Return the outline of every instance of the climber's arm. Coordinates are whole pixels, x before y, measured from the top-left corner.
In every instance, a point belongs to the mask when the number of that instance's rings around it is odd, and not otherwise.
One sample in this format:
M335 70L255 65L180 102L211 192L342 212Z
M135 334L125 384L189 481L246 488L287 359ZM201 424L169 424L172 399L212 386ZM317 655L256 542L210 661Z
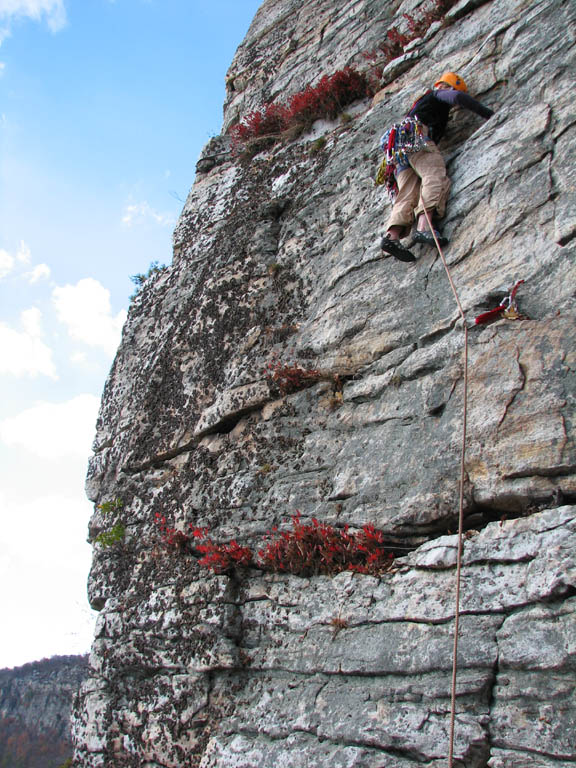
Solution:
M454 90L456 89L446 89L444 90L438 90L434 92L434 96L440 100L448 103L452 106L458 106L471 111L486 119L490 117L494 114L493 110L485 106L465 92Z

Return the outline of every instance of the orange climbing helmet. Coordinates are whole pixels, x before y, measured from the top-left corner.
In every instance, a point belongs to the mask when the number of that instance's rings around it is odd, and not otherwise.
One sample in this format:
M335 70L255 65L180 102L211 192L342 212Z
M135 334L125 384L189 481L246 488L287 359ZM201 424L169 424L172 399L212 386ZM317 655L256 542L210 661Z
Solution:
M441 77L434 85L435 89L441 82L446 83L456 90L467 92L467 88L466 84L462 78L455 73L451 72L445 72Z

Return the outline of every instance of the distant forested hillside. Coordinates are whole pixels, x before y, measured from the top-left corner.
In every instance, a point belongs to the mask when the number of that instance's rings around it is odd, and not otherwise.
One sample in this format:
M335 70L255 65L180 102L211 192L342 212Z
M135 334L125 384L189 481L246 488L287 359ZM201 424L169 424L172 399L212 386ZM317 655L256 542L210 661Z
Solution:
M61 656L31 663L12 669L0 670L0 768L58 768L67 764L72 754L70 735L70 712L73 700L88 670L87 656Z

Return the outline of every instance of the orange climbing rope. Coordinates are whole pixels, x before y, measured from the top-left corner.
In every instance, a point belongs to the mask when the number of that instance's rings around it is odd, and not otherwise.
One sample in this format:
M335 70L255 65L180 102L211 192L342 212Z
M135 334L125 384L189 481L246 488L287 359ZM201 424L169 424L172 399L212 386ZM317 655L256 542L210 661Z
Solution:
M455 606L453 656L451 690L450 730L449 736L448 768L453 768L456 697L457 662L459 631L461 574L462 558L465 467L465 457L467 422L468 379L468 332L465 315L454 283L446 260L438 240L427 210L422 199L422 205L430 231L432 232L437 249L441 258L463 322L464 332L464 347L463 352L464 360L463 383L463 417L461 451L460 481L459 496L459 514Z

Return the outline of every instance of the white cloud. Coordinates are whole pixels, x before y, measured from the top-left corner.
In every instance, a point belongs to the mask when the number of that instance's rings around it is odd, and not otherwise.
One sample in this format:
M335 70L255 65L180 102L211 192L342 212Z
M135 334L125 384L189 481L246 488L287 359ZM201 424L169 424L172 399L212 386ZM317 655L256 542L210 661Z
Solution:
M0 18L10 21L28 18L37 22L45 19L51 31L55 32L65 26L66 22L66 12L63 0L0 0Z
M30 272L24 273L23 277L31 284L39 282L41 280L50 278L51 271L48 265L42 263L34 267Z
M99 402L99 398L90 394L83 394L60 404L40 402L16 415L0 421L0 440L7 446L12 447L17 446L45 459L61 459L65 457L74 457L85 458L89 456L94 435Z
M126 205L122 218L122 223L127 226L132 226L138 221L143 221L150 220L162 226L170 226L174 225L176 218L173 213L161 213L154 210L147 201L139 203L131 204Z
M89 346L101 348L111 355L115 353L120 340L122 327L126 318L126 310L121 310L115 317L111 313L110 292L96 280L92 278L86 278L79 281L75 286L70 285L54 288L52 298L59 320L67 326L69 334L72 338L82 342Z
M4 633L0 659L0 667L18 665L55 654L84 653L89 649L93 635L95 615L88 609L85 592L85 585L90 563L90 547L85 543L88 519L91 509L80 486L80 490L74 494L64 491L58 494L44 494L38 486L30 497L23 499L21 489L15 488L10 494L0 490L0 516L3 526L3 534L0 543L0 601L2 605L4 623L12 629L9 633Z
M0 348L3 352L0 356L0 374L7 374L19 377L27 376L32 377L43 375L53 379L58 378L52 356L52 350L43 342L42 317L41 312L35 307L22 312L20 317L23 330L18 332L6 324L0 322Z
M11 272L14 267L15 261L14 257L6 250L0 249L0 279L4 278Z
M36 308L32 308L25 310L21 313L21 322L26 334L31 337L38 338L43 335L42 324L42 316L40 311Z
M82 373L91 374L89 375L96 374L101 377L103 373L103 371L100 363L94 360L86 351L76 350L70 356L70 362L79 369Z
M24 264L29 264L31 260L31 252L29 246L22 240L19 245L16 254L14 255L4 249L0 249L0 279L7 276L14 268L17 262ZM3 1L4 0L0 0L0 6Z
M21 240L16 255L16 259L20 262L24 264L29 264L31 261L31 251L29 246L25 241ZM1 4L2 0L0 0Z

